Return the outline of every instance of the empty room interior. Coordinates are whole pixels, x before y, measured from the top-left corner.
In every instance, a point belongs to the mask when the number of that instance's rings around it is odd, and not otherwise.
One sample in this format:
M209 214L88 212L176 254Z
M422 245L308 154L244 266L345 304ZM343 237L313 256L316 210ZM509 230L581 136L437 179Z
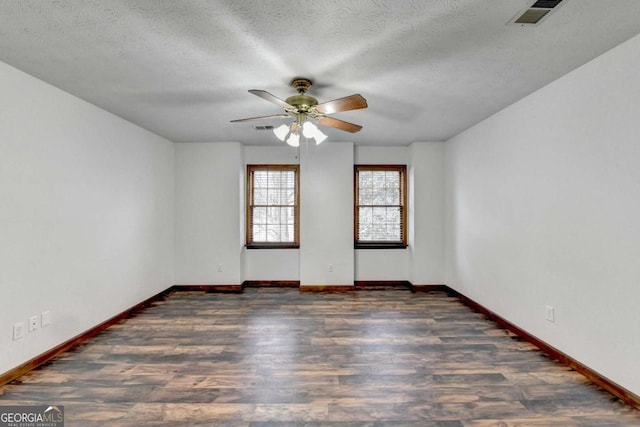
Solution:
M504 0L152 1L0 1L0 405L61 405L68 425L418 425L448 427L507 425L640 425L640 1L555 0Z

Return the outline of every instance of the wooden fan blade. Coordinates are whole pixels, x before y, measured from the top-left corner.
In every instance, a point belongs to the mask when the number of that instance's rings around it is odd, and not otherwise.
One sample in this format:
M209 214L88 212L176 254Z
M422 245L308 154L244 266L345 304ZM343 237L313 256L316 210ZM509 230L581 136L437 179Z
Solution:
M270 119L284 119L291 118L291 116L287 114L279 114L275 115L261 116L249 118L231 120L231 122L241 122L257 120Z
M355 133L361 130L362 126L330 117L322 117L317 120L322 125L332 127L341 130L353 133Z
M295 108L283 100L277 97L266 91L253 89L254 90L249 90L249 92L268 101L280 106L283 108Z
M367 103L366 99L359 94L356 94L337 99L319 104L314 107L319 112L323 114L333 114L331 113L346 111L358 109L367 108Z

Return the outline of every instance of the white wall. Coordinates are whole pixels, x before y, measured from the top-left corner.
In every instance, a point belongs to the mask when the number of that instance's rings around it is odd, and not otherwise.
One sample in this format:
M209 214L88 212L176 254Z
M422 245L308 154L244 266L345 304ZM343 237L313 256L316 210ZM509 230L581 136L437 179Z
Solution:
M0 254L0 373L8 371L35 356L75 336L172 285L173 275L173 143L163 139L11 67L0 62ZM27 334L23 339L12 341L12 325L49 310L53 324Z
M446 149L447 239L447 284L626 388L640 394L640 251L640 142L640 40L638 36L547 86L451 140ZM545 321L545 305L553 305L556 311L556 323Z
M410 199L409 210L409 246L408 250L409 260L409 280L415 285L423 285L444 284L444 258L445 236L444 225L445 221L444 194L444 162L445 144L441 142L417 142L410 145L409 150L411 159L408 172L410 185L409 190Z
M349 142L325 142L319 145L310 144L300 149L300 202L301 206L300 235L300 278L301 286L310 285L344 285L353 286L354 278L353 221L353 175L354 153L353 144Z
M241 144L234 142L226 143L175 143L176 183L175 260L176 284L182 285L193 284L215 284L238 285L243 282L242 271L242 254L244 241L243 182L243 149Z

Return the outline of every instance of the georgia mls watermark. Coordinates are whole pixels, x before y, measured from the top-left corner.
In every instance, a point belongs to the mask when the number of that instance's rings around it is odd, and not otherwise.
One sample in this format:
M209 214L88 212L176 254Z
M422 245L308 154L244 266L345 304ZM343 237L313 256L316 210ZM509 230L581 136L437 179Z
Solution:
M0 427L64 427L64 406L36 405L38 406L0 406Z

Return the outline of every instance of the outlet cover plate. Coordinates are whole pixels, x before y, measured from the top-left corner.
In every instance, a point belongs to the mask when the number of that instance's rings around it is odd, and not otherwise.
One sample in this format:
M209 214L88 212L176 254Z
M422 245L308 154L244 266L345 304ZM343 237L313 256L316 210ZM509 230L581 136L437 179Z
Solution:
M547 305L545 306L546 310L546 320L553 323L554 321L555 323L555 309L553 306Z
M40 316L31 316L29 319L29 332L32 332L40 328Z
M22 321L13 325L13 340L17 340L25 337L25 325Z
M51 312L47 310L48 311L43 311L41 314L41 326L43 327L47 326L51 324Z

